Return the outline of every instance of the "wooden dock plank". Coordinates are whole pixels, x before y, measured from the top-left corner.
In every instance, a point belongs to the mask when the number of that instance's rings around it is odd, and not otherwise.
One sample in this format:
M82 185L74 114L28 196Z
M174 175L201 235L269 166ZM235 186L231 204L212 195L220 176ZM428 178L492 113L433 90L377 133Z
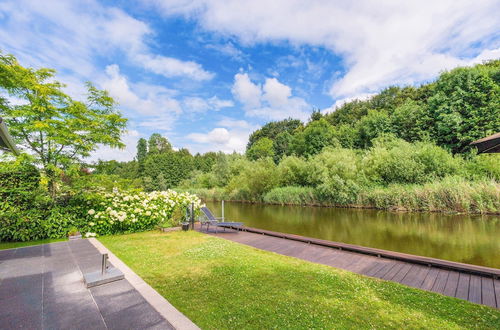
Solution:
M366 269L365 269L363 274L367 276L372 276L372 277L382 268L388 263L384 261L386 260L380 259L382 260L377 260L372 266Z
M466 300L468 299L469 288L470 278L470 274L460 273L456 292L455 297Z
M430 269L430 270L423 282L420 288L424 290L431 290L437 278L440 270L434 267Z
M387 264L374 274L374 277L377 277L382 279L388 272L398 264L398 262L396 261L389 260L389 261Z
M444 289L443 294L448 296L455 297L456 290L458 285L459 273L454 271L451 271L449 275Z
M403 279L401 283L412 287L419 288L425 279L427 275L430 270L430 267L426 266L414 265Z
M395 266L390 269L386 274L381 277L382 279L387 280L392 280L392 279L401 269L406 264L398 262Z
M481 303L488 306L493 307L495 308L496 306L495 294L494 289L494 283L492 278L482 277L481 276L482 299Z
M397 282L401 282L403 279L405 277L412 267L417 266L415 265L414 265L406 263L407 264L403 264L403 266L394 276L391 280Z
M443 293L445 288L450 271L445 270L440 268L439 273L431 290L432 291L438 293Z
M499 279L495 279L494 282L494 287L496 302L497 308L500 309L500 281Z
M481 277L480 277L476 275L471 275L469 289L469 295L468 300L475 303L480 304L481 304Z

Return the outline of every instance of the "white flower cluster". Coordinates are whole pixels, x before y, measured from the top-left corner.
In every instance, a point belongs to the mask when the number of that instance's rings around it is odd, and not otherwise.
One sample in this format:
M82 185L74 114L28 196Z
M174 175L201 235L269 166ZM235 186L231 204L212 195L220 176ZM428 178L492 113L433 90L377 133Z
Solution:
M118 192L108 193L103 195L104 201L95 207L97 209L89 209L87 213L92 217L92 221L87 224L92 230L100 234L108 234L120 231L135 231L148 229L159 223L170 219L173 213L175 208L187 208L192 202L196 210L201 207L201 200L195 195L187 193L181 193L171 190L166 191L145 193L143 192L132 194L124 192Z

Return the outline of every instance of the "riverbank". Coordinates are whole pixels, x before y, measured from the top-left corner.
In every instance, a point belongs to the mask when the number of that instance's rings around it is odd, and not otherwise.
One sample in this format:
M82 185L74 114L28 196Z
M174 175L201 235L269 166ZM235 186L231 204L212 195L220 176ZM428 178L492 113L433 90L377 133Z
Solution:
M214 188L210 189L200 188L186 190L205 200L214 201L219 201L223 200L250 203L259 203L279 205L293 205L331 207L374 209L407 212L433 212L500 215L500 184L494 180L470 181L458 178L449 178L444 180L420 185L390 185L386 187L377 187L363 188L357 192L353 192L355 203L333 203L330 198L323 193L312 187L280 187L272 189L259 198L240 198L244 195L239 191L228 192L225 188Z

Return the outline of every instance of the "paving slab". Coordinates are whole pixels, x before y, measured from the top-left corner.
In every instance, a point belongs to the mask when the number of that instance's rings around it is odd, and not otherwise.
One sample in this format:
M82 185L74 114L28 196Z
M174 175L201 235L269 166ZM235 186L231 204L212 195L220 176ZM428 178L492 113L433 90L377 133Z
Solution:
M87 290L83 280L83 274L99 270L101 266L101 254L88 240L82 239L0 251L0 329L24 328L29 329L175 329L172 325L125 279L95 287Z

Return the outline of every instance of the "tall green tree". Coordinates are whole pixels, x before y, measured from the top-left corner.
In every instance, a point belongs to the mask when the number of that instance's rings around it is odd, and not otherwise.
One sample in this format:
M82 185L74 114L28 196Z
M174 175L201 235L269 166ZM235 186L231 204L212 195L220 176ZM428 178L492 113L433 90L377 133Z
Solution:
M156 154L161 153L168 152L172 151L172 146L168 140L168 139L162 136L161 134L157 133L153 133L150 137L148 143L148 153L151 154Z
M294 135L294 139L292 143L292 151L299 156L309 156L317 154L322 151L323 148L327 146L338 146L339 143L335 136L335 128L324 118L320 119L309 123L303 131Z
M144 171L144 163L146 159L148 153L147 144L148 144L146 139L142 138L140 138L137 144L137 153L136 157L139 167L139 175L141 176Z
M456 153L465 150L470 142L500 131L500 59L484 65L476 66L472 68L458 68L442 74L435 84L434 94L429 100L428 105L429 113L433 127L433 136L439 145L446 147Z
M274 157L273 141L270 139L266 137L260 139L255 143L253 145L247 152L247 157L251 160L256 160L262 158L270 157Z
M44 68L35 70L21 66L14 56L0 54L0 90L10 96L21 100L20 105L14 105L8 104L0 109L0 115L5 119L16 142L35 157L49 180L49 191L53 197L56 192L56 181L62 168L76 162L87 156L100 145L105 145L113 147L123 147L120 137L126 126L126 121L117 110L115 101L110 97L106 91L98 89L88 81L86 85L87 91L87 98L83 102L75 100L63 92L64 85L54 80L55 70Z
M279 133L285 132L289 132L291 135L297 129L303 126L302 122L300 120L288 118L284 120L270 122L266 124L259 129L255 131L250 135L248 144L247 145L247 151L252 147L252 145L262 138L266 137L272 140L274 140Z

